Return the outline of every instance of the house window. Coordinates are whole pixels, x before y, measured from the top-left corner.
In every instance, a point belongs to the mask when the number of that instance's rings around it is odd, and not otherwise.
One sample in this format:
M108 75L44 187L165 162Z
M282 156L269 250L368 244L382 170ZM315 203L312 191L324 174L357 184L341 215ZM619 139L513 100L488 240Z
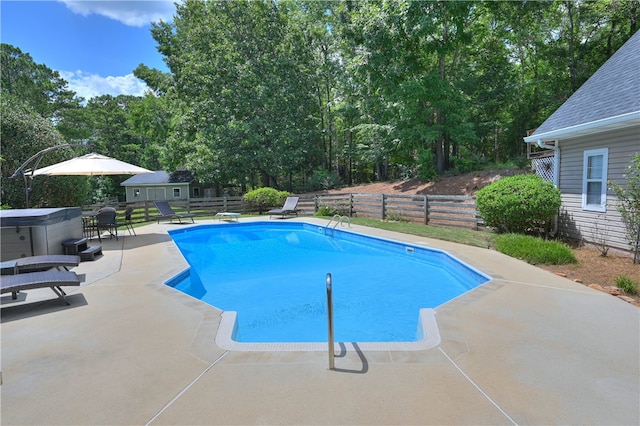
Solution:
M193 197L196 198L200 197L200 188L198 187L194 187L193 190Z
M584 152L583 171L582 209L586 210L604 212L606 211L607 177L608 153L608 149L589 150Z
M134 198L135 197L139 197L140 195L140 189L138 188L137 188L133 189Z
M179 188L173 188L173 197L176 198L180 198L181 196L181 189Z

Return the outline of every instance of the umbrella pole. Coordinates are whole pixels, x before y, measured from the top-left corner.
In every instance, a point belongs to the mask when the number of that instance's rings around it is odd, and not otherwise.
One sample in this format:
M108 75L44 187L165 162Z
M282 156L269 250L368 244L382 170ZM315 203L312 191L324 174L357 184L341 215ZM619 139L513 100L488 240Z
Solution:
M48 152L62 148L78 146L89 147L93 145L79 144L65 144L61 145L58 145L41 150L23 163L13 174L10 178L14 178L21 174L23 178L25 189L25 208L29 208L29 193L32 191L33 175L44 155ZM33 167L31 167L30 174L25 173L25 168L33 161Z

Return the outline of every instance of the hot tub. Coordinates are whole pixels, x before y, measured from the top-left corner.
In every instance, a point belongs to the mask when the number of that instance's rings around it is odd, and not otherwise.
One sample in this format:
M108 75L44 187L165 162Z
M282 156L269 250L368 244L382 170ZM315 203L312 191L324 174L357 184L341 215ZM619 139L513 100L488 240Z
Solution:
M25 209L0 210L1 246L0 260L3 261L33 255L58 254L64 254L62 241L69 239L83 237L82 213L79 207L59 208Z

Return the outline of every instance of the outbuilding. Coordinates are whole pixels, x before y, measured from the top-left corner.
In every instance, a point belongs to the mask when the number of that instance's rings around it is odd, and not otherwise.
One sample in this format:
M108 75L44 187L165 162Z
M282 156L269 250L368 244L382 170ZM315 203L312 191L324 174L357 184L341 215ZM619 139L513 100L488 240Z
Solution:
M189 171L177 171L170 173L163 171L156 171L149 173L135 175L120 184L125 187L126 197L126 202L134 202L164 200L187 200L193 198L202 198L204 194L202 186L197 181L193 173Z

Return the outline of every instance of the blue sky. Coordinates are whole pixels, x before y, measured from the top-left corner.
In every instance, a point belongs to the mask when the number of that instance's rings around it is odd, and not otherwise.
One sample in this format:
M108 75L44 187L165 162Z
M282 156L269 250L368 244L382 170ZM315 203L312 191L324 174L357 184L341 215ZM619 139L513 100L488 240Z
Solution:
M150 34L151 22L162 20L171 22L175 9L173 1L157 0L128 1L116 0L88 0L78 1L62 0L56 1L0 0L0 39L2 43L10 44L31 55L34 61L59 72L64 79L69 82L69 88L85 99L105 94L116 95L120 94L143 95L147 85L133 76L133 70L141 63L167 72L166 66L157 50L157 44Z

